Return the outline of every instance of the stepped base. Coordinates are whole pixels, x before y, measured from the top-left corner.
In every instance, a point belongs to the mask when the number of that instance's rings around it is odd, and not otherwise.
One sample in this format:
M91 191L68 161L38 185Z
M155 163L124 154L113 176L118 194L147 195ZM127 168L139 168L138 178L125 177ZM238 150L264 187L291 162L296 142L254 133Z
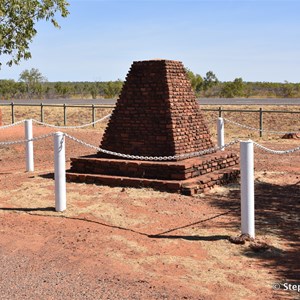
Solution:
M199 176L185 180L165 180L153 179L139 178L115 176L96 174L87 174L67 172L67 182L73 182L114 186L141 188L152 188L156 190L177 193L181 193L185 195L192 195L204 193L208 191L215 186L227 184L236 181L239 175L239 168L228 168L225 170L220 170L216 172Z
M222 151L215 153L181 161L166 162L138 161L100 158L95 155L76 158L71 158L71 169L67 171L67 181L116 186L143 188L151 188L162 191L181 193L187 195L192 195L206 192L216 185L222 185L236 181L239 175L238 162L238 155L226 151Z

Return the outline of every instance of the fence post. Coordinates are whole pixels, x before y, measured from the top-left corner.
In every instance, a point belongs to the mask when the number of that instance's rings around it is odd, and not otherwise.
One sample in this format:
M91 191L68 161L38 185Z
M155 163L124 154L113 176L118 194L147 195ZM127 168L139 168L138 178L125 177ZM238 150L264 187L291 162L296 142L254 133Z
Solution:
M11 116L12 124L16 123L15 122L14 111L14 102L11 102Z
M218 147L220 147L224 146L225 142L224 144L224 119L220 117L217 120L217 135L218 143ZM223 151L226 149L222 148L221 151Z
M63 133L61 132L56 132L54 136L54 148L55 178L55 210L59 212L66 210L66 183L65 160L65 138Z
M93 125L91 126L95 127L95 122L94 124L95 120L95 107L93 103L92 105L92 119Z
M247 141L240 141L240 160L241 182L241 230L242 234L248 234L250 237L255 238L255 223L254 200L254 158L253 143L252 139Z
M41 122L44 122L44 106L42 102L41 105Z
M262 137L263 129L263 109L261 108L260 107L259 112L260 115L259 120L260 135L260 137Z
M66 108L67 108L66 104L64 102L63 106L64 114L64 126L66 126L67 122Z
M34 170L34 159L33 146L33 142L32 140L30 141L26 141L26 171L29 172L33 172ZM33 138L32 123L32 119L27 119L29 120L25 120L25 139L28 140L32 139Z
M222 116L222 107L220 107L218 108L219 114L220 119Z

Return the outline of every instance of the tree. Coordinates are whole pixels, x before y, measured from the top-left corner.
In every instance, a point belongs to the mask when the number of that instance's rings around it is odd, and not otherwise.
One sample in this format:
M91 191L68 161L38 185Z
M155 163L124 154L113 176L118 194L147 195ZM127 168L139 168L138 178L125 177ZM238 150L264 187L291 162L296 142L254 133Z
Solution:
M283 97L286 98L290 98L294 97L296 91L295 90L295 85L292 84L285 80L284 84L283 85Z
M206 91L219 83L219 82L216 76L212 71L208 71L206 74L206 75L203 80L203 90Z
M9 100L7 99L17 98L22 96L26 89L25 84L20 82L16 82L13 80L0 80L0 99L4 100L5 99Z
M198 93L201 91L202 87L203 81L202 77L198 74L194 74L191 70L187 69L186 68L186 72L189 79L192 87L195 92Z
M24 82L26 84L27 90L28 95L31 96L34 94L41 94L42 90L42 83L47 81L47 78L43 76L39 70L34 68L30 69L32 70L25 70L20 74L19 79L20 82Z
M243 82L242 78L237 78L232 82L225 82L221 90L220 95L221 97L228 98L232 98L236 97L243 96L244 92L244 88L245 86Z
M0 98L3 99L10 98L14 94L15 88L15 81L13 80L0 80Z
M56 93L60 96L64 98L66 98L70 95L71 91L71 87L65 83L61 82L56 82L54 86Z
M119 78L117 81L111 81L107 82L104 88L104 94L106 98L112 98L117 97L120 93L122 89L123 83Z
M93 99L96 99L98 94L97 82L93 83L90 85L90 92Z
M10 66L17 64L23 59L27 59L31 58L31 54L29 50L29 45L33 38L37 32L35 28L36 22L43 19L51 22L54 26L58 28L60 27L55 18L56 13L59 12L62 17L66 17L69 13L67 9L68 3L64 0L0 0L0 56L2 60L5 60L7 65ZM0 69L3 62L0 61Z

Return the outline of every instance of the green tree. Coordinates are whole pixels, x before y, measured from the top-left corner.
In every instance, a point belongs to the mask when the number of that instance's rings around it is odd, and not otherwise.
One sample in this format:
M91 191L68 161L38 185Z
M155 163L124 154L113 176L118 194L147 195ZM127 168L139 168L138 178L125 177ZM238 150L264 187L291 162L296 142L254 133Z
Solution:
M0 80L0 99L6 99L8 100L13 98L22 97L26 90L25 84L20 82L16 82L13 80Z
M91 83L90 90L91 95L93 99L96 99L98 94L98 92L97 83Z
M242 78L237 78L232 82L225 82L220 92L220 96L224 98L229 98L240 97L244 95L244 88L245 86L243 82Z
M194 74L191 70L187 69L186 68L186 72L189 79L191 83L191 85L193 89L196 93L199 93L201 90L203 85L203 81L202 77L198 74Z
M14 64L18 64L20 60L25 59L25 60L31 58L31 53L28 46L37 32L35 28L36 22L43 19L52 23L55 27L59 28L59 25L55 18L57 11L62 17L66 17L69 13L67 9L69 4L64 0L0 0L0 57L2 61L0 61L0 67L5 60L7 65L11 66Z
M295 96L296 93L295 86L294 84L287 82L289 81L284 81L286 82L283 85L283 97L287 98L291 98Z
M111 81L107 82L104 88L104 94L106 98L112 98L116 97L120 94L123 84L123 83L120 79L116 81Z
M60 82L56 82L54 86L54 88L59 97L67 98L71 94L72 90L71 86L66 83Z
M25 70L20 74L19 79L20 82L25 82L28 95L28 96L32 97L34 94L41 95L43 90L42 83L46 82L47 78L43 76L39 70L34 68L30 69L32 70Z
M208 71L206 74L206 75L203 80L203 90L206 91L209 89L210 89L219 83L219 81L216 76L212 71Z
M0 80L0 98L2 99L6 99L12 97L13 94L15 89L15 81L13 80Z

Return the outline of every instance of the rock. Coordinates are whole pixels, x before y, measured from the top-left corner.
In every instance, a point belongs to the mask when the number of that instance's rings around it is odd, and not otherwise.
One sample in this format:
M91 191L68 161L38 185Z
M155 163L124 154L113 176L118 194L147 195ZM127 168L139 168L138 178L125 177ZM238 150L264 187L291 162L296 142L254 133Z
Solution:
M283 135L282 138L283 139L300 139L300 134L296 133L287 133Z
M249 247L255 252L262 252L267 250L271 247L267 244L268 243L262 242L257 241L259 242L254 242L250 243Z

